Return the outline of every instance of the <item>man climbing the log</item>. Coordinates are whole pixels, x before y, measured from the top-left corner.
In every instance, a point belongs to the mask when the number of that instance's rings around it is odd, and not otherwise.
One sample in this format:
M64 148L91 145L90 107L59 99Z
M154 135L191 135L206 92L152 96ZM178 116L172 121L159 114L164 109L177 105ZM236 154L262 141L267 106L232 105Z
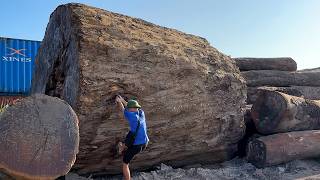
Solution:
M130 174L129 164L136 154L137 154L144 150L149 140L147 133L146 121L144 112L139 104L136 100L130 100L127 102L119 95L116 96L116 102L118 106L125 118L129 122L130 130L125 139L125 143L119 142L118 147L118 152L123 155L123 163L122 167L124 179L129 180L131 179Z

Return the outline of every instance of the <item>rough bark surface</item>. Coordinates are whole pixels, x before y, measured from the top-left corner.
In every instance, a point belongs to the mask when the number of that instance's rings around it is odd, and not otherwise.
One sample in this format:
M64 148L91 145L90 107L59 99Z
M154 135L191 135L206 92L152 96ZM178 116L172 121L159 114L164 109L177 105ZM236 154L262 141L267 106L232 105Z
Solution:
M259 132L265 134L269 134L281 132L320 129L320 100L310 100L294 96L291 96L280 92L267 90L261 90L257 99L252 108L251 115L258 131Z
M285 71L267 70L254 70L250 71L245 71L240 73L245 77L247 84L247 86L253 87L260 86L277 86L281 87L286 86L314 86L319 87L320 85L320 71L301 71L289 72Z
M260 89L264 90L264 89L268 90L277 91L294 96L305 98L305 99L318 100L320 99L320 87L303 86L299 86L281 87L272 87L265 86L261 87L248 87L247 92L247 102L248 104L252 104L256 101Z
M236 61L236 65L239 67L240 71L259 70L271 70L290 71L296 71L297 69L297 65L295 61L291 58L289 57L269 58L249 58L245 57L243 58L232 58Z
M314 130L312 131L300 131L284 133L276 134L268 136L259 137L250 141L247 148L247 160L259 168L263 167L275 165L299 159L314 158L320 156L320 130Z
M58 7L51 16L36 62L36 70L33 81L33 92L39 92L63 98L76 109L80 122L80 149L75 168L80 173L120 173L121 157L116 157L114 149L116 143L124 137L129 127L117 111L114 101L115 94L120 94L127 99L134 96L140 101L146 114L150 143L145 151L134 160L130 167L134 169L144 169L163 162L176 166L181 166L193 162L212 162L223 161L232 157L237 149L237 142L244 134L243 108L245 104L246 91L244 82L233 60L218 51L202 38L152 24L145 21L79 4L69 4Z
M76 114L68 104L60 99L44 95L37 94L20 100L19 100L12 105L6 108L0 117L0 167L6 173L11 175L17 179L43 180L54 179L60 176L68 173L75 161L79 143L79 135L78 120Z

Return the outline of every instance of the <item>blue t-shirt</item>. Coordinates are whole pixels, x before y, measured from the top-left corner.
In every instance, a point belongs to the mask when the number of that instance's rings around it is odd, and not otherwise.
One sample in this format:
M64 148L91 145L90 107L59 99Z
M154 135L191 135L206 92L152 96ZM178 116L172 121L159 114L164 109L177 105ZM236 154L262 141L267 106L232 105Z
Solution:
M146 144L149 140L147 133L146 123L145 114L143 110L139 108L139 112L133 112L131 112L126 109L124 111L124 115L126 119L129 123L130 129L131 132L135 133L138 123L138 113L139 113L140 117L139 119L140 121L140 126L135 140L133 145L137 145Z

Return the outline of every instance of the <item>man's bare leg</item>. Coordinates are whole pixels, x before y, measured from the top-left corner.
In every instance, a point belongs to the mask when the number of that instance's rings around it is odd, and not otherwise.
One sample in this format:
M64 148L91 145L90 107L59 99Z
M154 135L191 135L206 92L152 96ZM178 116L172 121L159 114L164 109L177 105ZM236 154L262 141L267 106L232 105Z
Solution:
M127 164L123 163L123 168L122 166L123 172L124 180L130 180L131 179L130 174L129 164Z

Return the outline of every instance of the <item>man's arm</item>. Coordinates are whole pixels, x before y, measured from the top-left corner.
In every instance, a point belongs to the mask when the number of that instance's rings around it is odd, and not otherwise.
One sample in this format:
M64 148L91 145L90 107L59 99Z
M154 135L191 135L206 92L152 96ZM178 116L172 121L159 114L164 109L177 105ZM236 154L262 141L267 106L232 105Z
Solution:
M119 97L121 101L125 108L127 105L127 101L125 101L123 97L119 95L117 96Z
M119 111L120 109L123 114L125 108L122 100L123 98L121 96L117 96L116 98L116 102L119 108Z

